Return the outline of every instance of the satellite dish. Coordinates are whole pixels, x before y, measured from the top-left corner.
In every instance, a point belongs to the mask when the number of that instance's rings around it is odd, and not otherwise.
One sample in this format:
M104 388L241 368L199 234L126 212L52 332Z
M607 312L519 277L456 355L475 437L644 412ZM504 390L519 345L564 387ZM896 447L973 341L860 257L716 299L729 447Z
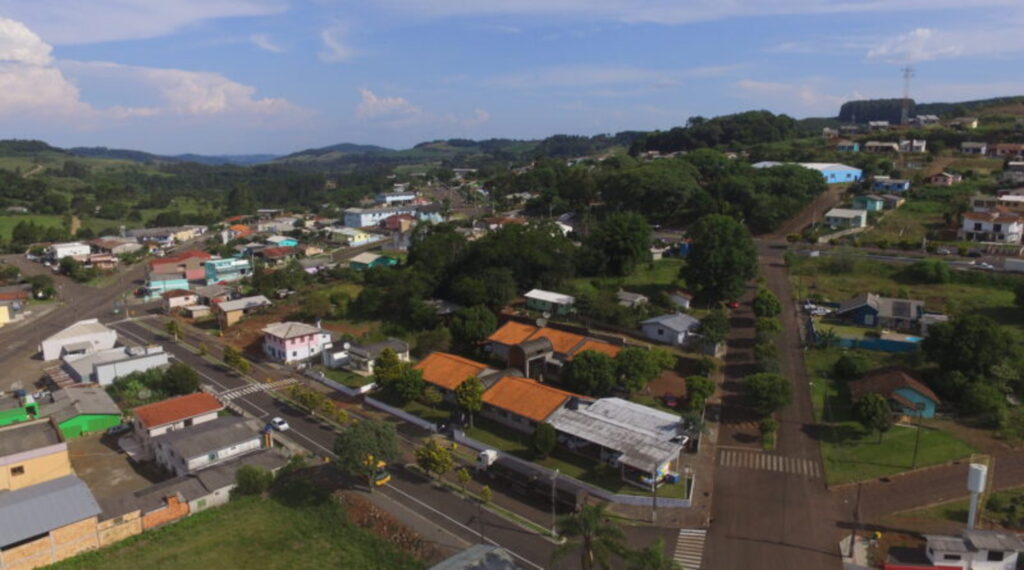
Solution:
M551 315L550 313L545 311L545 312L541 313L544 319L548 319L552 316Z
M540 318L536 319L536 325L539 327L545 327L547 323L547 319L545 318Z
M345 342L343 345L343 347L345 350L349 350L351 346L349 342Z

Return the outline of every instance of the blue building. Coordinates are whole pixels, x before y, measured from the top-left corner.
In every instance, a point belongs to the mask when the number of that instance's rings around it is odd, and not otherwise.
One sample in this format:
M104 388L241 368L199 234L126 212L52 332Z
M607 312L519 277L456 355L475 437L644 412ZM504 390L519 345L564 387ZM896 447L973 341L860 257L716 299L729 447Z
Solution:
M151 274L146 285L146 298L149 300L159 298L164 292L178 289L185 290L189 290L189 280L183 276L175 274Z
M861 379L848 383L852 401L870 394L879 394L888 401L894 412L914 417L929 418L934 417L936 408L941 401L930 388L913 375L912 371L898 366L894 366L874 370Z
M851 141L847 140L843 140L836 143L836 150L840 152L853 152L855 153L860 151L860 146L858 142Z
M252 268L248 259L240 258L227 258L225 259L213 259L206 261L205 266L206 284L210 285L225 282L231 282L240 280L245 277L249 276L252 272Z
M769 168L786 164L796 164L800 166L820 172L827 184L846 183L850 183L858 181L862 178L862 170L839 163L820 163L816 162L798 163L784 163L773 161L762 161L751 165L755 168Z
M286 236L281 236L280 235L268 237L265 241L270 245L276 247L297 247L300 243L294 238Z
M872 191L891 192L899 193L909 191L911 187L910 180L881 178L882 179L875 179L872 184Z
M852 201L854 208L870 211L882 211L885 207L885 200L880 196L875 195L863 195L854 197Z

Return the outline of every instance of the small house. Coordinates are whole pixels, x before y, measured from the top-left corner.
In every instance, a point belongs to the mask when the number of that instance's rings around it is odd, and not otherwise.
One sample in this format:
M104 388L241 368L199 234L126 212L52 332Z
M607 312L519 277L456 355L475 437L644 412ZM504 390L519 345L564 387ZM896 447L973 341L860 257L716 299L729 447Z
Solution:
M232 326L240 320L246 315L263 307L271 306L271 301L262 295L256 295L218 303L213 305L214 309L213 311L217 317L221 328L226 328Z
M997 210L983 212L967 212L963 214L961 227L958 237L964 240L973 241L996 242L1016 244L1020 243L1024 232L1024 218L1019 214Z
M860 210L865 210L870 212L883 210L885 206L885 200L880 196L873 194L867 195L860 195L853 198L853 208Z
M959 174L954 174L946 172L942 172L932 176L928 179L930 184L938 186L952 186L961 182L963 177Z
M926 542L925 548L891 547L882 568L886 570L933 569L938 570L1011 570L1019 567L1018 559L1020 552L1024 550L1024 543L1016 532L1009 530L982 530L969 528L961 531L960 536L938 535L928 534L924 535Z
M840 304L834 315L838 318L846 320L861 326L890 328L900 330L911 330L917 327L924 312L924 301L883 297L872 293L864 293Z
M564 315L569 314L572 310L575 302L575 298L569 295L537 289L533 289L524 295L526 302L526 307L531 310L549 313L553 315Z
M295 257L298 253L298 248L290 246L282 246L280 247L266 247L257 252L256 256L261 258L270 266L282 264Z
M979 122L977 118L973 117L963 117L954 119L949 122L949 126L963 130L973 130L977 128Z
M138 407L132 410L133 418L133 435L138 443L148 448L152 439L169 432L215 420L224 406L211 394L204 392L199 392L191 394L175 397Z
M206 285L219 284L229 282L238 281L252 274L252 267L249 260L240 258L225 258L223 259L210 259L205 264L205 275Z
M835 147L837 151L842 152L853 152L855 153L860 151L860 145L858 142L847 140L841 140L837 142Z
M227 415L202 424L168 432L152 439L152 443L157 463L177 476L190 474L202 469L262 448L261 425L250 419Z
M961 143L960 150L962 154L973 155L983 155L987 154L988 147L986 142L978 142L966 141Z
M565 404L574 394L539 382L533 379L516 376L504 376L483 393L481 415L524 433L530 434L554 412Z
M826 212L824 221L826 225L832 228L861 228L867 226L867 211L856 209L834 208Z
M299 322L281 322L270 324L263 329L263 352L274 361L289 364L306 361L320 355L326 346L331 344L332 338L330 333L314 326Z
M363 252L352 258L349 263L349 267L354 270L361 271L376 267L388 267L397 265L397 260L390 257L368 252Z
M199 294L185 289L174 289L172 290L163 292L161 296L163 300L163 307L164 311L169 313L175 309L187 306L196 305L199 301Z
M84 354L114 347L117 341L117 333L104 325L96 319L88 319L77 322L42 341L39 348L43 361L52 361L70 354Z
M410 362L410 348L407 342L392 338L381 342L368 344L344 343L339 347L332 343L324 346L322 354L323 365L331 369L342 367L373 375L375 363L385 349L391 349L401 362Z
M907 140L899 140L899 151L905 153L925 153L927 148L927 140L912 139Z
M40 409L40 415L52 418L60 430L64 438L68 440L92 433L104 431L109 428L121 424L122 418L122 411L103 388L92 386L75 386L53 391L51 403L43 403Z
M665 344L682 347L690 345L699 336L697 332L700 328L700 321L687 314L677 313L664 315L645 320L640 323L642 332L646 338Z
M899 193L909 191L911 187L911 181L904 179L876 178L872 183L872 190L878 192Z
M265 239L265 241L269 246L276 247L297 247L299 244L297 239L291 237L278 235L274 235Z
M906 198L902 196L891 194L885 194L881 196L884 201L884 208L888 210L898 208L906 202Z
M471 377L479 377L495 371L484 364L454 355L442 352L433 352L414 366L414 369L419 370L422 374L424 381L436 388L446 397L450 396L458 386Z
M900 146L898 143L889 141L869 141L865 143L864 148L866 152L879 153L898 153L900 150Z
M876 120L872 121L868 121L867 125L869 131L884 131L890 129L890 122L885 120Z
M869 394L878 394L885 398L895 412L913 417L934 418L936 406L941 402L933 391L917 378L911 370L898 366L892 366L871 371L861 379L849 382L849 388L852 400L855 401Z
M619 305L630 308L637 308L648 303L649 299L645 295L624 291L620 289L616 294L616 297Z
M668 292L669 299L672 304L684 309L689 309L691 305L693 298L692 294L679 290Z

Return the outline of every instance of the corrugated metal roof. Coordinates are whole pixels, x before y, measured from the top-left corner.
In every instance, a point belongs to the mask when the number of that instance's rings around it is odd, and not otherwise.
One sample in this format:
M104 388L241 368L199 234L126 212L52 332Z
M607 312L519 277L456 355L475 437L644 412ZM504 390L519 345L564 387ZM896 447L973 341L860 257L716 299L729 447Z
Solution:
M85 483L72 474L18 490L0 493L0 546L4 546L98 515L100 508Z
M180 430L176 430L154 438L154 443L167 446L174 450L180 457L188 459L197 457L257 438L260 426L256 422L240 417L223 417Z
M221 302L218 306L220 310L226 312L238 310L246 310L259 307L271 305L271 301L261 294L256 296L244 297L239 299Z
M688 314L676 313L663 315L642 321L641 324L657 324L678 332L696 331L700 326L700 321Z
M75 323L44 340L44 343L54 340L60 340L70 338L74 338L85 335L109 333L115 332L101 323L96 319L87 319Z

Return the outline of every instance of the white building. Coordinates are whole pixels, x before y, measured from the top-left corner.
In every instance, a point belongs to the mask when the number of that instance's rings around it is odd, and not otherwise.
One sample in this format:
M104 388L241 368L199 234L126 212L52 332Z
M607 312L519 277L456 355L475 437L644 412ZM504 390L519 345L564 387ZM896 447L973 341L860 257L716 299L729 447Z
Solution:
M43 340L39 347L43 361L49 361L56 360L68 354L84 354L112 348L117 344L117 332L103 325L96 319L88 319L77 322L61 331Z
M287 364L304 361L318 356L323 352L324 348L332 342L332 338L329 332L324 331L318 327L298 322L282 322L270 324L262 330L264 337L263 346L265 354L275 361Z
M925 568L955 568L975 570L1016 570L1019 552L1024 549L1024 543L1018 535L1012 531L965 529L960 536L938 535L925 535L927 542L923 558L920 551L891 548L886 566L903 567L911 566Z
M867 210L839 208L834 208L825 213L825 224L833 228L857 228L866 227L867 223Z
M65 257L87 257L91 252L91 246L81 242L69 242L65 243L52 244L49 249L49 254L52 259L59 260Z
M106 386L112 384L116 379L135 372L141 372L168 365L168 355L159 344L146 347L118 347L94 352L84 355L69 355L64 358L64 368L78 383L95 383Z
M372 208L360 208L356 207L350 208L344 210L343 222L345 226L353 228L359 228L377 225L385 219L393 215L400 214L407 214L416 216L418 212L418 207L410 205L405 205L401 206L395 206Z
M240 417L228 416L183 429L166 433L152 440L154 455L157 463L177 476L186 475L262 448L262 438L259 432L261 426L253 420Z
M409 344L397 339L389 339L385 341L364 345L352 343L346 343L336 346L332 343L325 345L322 354L322 364L329 368L338 368L343 367L373 375L375 361L386 348L394 351L400 361L406 362L410 360Z
M138 443L147 449L152 439L167 433L215 420L224 406L211 394L204 392L198 392L161 401L135 408L132 412L134 416L133 434Z
M641 328L646 338L661 343L680 347L689 345L699 336L697 332L700 327L700 321L689 315L681 313L663 315L642 321Z
M995 211L987 212L967 212L963 214L962 224L959 234L961 240L1009 243L1020 243L1024 229L1024 223L1021 216L1014 213Z

